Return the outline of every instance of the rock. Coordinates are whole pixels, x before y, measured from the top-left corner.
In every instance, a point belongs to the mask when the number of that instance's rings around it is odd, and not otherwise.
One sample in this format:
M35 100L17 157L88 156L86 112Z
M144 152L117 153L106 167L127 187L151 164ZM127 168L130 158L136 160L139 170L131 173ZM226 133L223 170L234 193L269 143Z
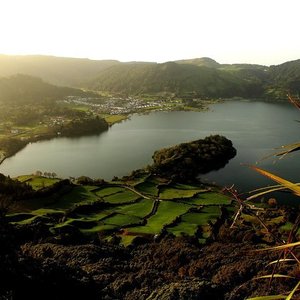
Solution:
M221 296L217 288L217 287L208 281L193 279L195 280L185 280L173 283L167 284L156 290L146 299L148 300L190 300L213 299L222 299L222 294Z

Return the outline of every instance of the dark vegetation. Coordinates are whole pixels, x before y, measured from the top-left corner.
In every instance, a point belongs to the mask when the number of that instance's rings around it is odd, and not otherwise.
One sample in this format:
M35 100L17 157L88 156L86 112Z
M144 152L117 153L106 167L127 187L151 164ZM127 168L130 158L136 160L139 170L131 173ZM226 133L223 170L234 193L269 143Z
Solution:
M0 55L0 66L1 64L0 76L8 77L15 74L27 74L35 77L39 77L48 82L60 86L79 87L81 83L94 78L104 69L119 63L119 62L111 60L103 61L99 61L86 59L68 58L48 56L16 56Z
M6 78L0 78L0 102L7 104L17 104L19 105L31 103L39 103L47 101L61 100L63 98L70 95L76 96L82 95L86 95L86 93L78 89L71 88L67 87L58 87L51 84L45 82L39 78L33 77L26 75L19 74Z
M209 58L202 58L162 63L145 63L137 62L123 63L116 61L96 61L85 59L79 59L39 56L9 56L1 55L0 60L0 76L8 76L21 73L39 77L48 82L60 85L76 87L84 87L92 89L125 95L141 95L158 94L162 96L194 99L243 97L270 100L278 99L279 100L286 99L286 90L295 94L300 92L299 82L300 78L300 60L293 61L270 67L260 65L240 64L220 64Z
M59 130L62 136L72 137L73 136L84 136L89 135L98 134L108 129L108 125L106 121L101 118L97 117L95 118L90 118L84 119L74 120L65 125L60 126Z
M13 155L30 142L61 136L79 136L93 134L98 134L108 129L108 123L98 115L91 113L87 110L81 110L74 107L66 106L63 101L69 97L89 98L96 97L95 93L82 91L83 90L66 87L58 87L47 83L38 78L33 77L26 75L17 75L7 78L0 78L0 162L6 157Z
M172 147L159 150L154 153L153 158L154 163L152 166L152 171L163 177L176 179L181 181L195 178L198 174L202 174L224 167L227 162L236 155L236 151L232 144L232 142L224 137L219 135L214 135L201 140L199 140L187 143L183 143Z
M108 242L100 235L90 239L71 226L68 230L50 234L46 224L51 218L46 221L37 220L23 225L19 223L9 224L4 218L0 219L0 241L1 245L0 268L1 283L0 292L2 299L45 299L143 299L225 299L238 300L250 295L257 295L266 292L266 282L252 279L258 274L263 275L267 273L264 269L269 261L276 259L275 254L255 252L258 243L273 243L257 224L246 219L239 225L239 229L230 229L225 221L214 228L214 234L205 245L200 245L195 237L188 236L175 237L167 234L155 240L144 237L137 238L133 244L125 248L115 244L119 240L115 238ZM272 292L277 292L291 285L287 282L279 281L277 285L272 285ZM276 219L277 215L269 211L269 220ZM268 225L275 230L275 222Z
M286 100L286 91L289 90L293 93L299 93L300 89L299 83L300 73L300 60L289 62L281 65L268 67L259 65L240 64L226 65L219 64L211 59L207 58L198 59L170 62L160 64L138 63L117 64L102 71L96 79L88 85L92 89L123 93L128 94L141 95L150 93L166 93L171 96L205 99L206 98L225 98L238 97L271 100Z

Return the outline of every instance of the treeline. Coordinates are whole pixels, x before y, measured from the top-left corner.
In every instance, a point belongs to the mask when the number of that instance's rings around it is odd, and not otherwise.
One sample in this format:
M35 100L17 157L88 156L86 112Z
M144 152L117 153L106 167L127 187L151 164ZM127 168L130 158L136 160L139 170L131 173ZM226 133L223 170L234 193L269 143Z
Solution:
M252 76L245 76L245 78L236 72L231 72L215 68L203 66L198 66L190 64L180 64L172 62L161 64L131 64L117 65L103 71L101 75L93 82L88 85L91 89L137 95L141 94L166 92L169 93L175 93L178 97L191 91L202 98L211 97L217 98L222 97L259 97L262 92L262 87L265 79L261 76L262 78L258 75L252 78ZM256 69L257 74L264 71Z
M0 173L0 221L1 223L1 218L3 218L8 211L13 205L17 205L19 201L23 201L22 200L31 198L34 193L32 187L26 184L12 179Z
M103 119L97 116L98 117L92 118L77 119L65 124L61 125L57 127L54 129L60 132L58 133L62 136L72 137L73 136L83 136L87 135L98 134L108 129L108 123Z
M16 153L26 146L26 144L29 142L16 138L1 138L0 141L0 150L2 150L5 154L6 157L10 156Z
M149 168L152 173L160 175L165 178L174 179L184 181L194 179L200 174L203 174L213 170L216 170L225 166L229 160L236 155L236 149L233 147L232 142L223 136L217 135L213 135L202 139L177 145L167 148L165 148L155 151L153 157L153 163Z
M151 63L131 63L114 65L110 68L103 70L95 80L86 85L93 89L129 95L137 95L166 92L174 94L179 97L189 94L193 98L195 94L200 98L224 98L237 97L250 98L273 99L286 99L286 92L296 93L300 93L300 60L289 62L281 65L269 67L265 66L244 64L222 65L210 59L201 59L189 60L159 64Z

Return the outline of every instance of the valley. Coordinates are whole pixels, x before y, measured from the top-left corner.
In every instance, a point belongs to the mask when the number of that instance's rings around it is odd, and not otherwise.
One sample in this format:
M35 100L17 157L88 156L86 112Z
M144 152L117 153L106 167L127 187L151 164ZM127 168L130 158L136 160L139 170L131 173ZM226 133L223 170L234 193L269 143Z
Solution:
M270 185L270 178L297 192L298 186L273 176L263 179L252 171L255 163L296 183L298 175L296 155L286 158L288 165L262 158L276 147L293 142L298 133L297 113L286 102L287 91L296 97L299 93L299 60L271 67L245 64L221 64L209 58L202 58L161 63L105 61L36 56L13 57L0 56L0 118L0 254L1 299L71 299L203 299L236 300L259 296L272 293L278 299L285 299L290 290L297 289L298 263L291 263L288 268L276 263L273 271L275 284L268 286L265 279L269 280L270 265L281 259L277 252L269 251L262 253L260 249L299 239L297 196L273 186L275 193L266 194L264 189L258 189L259 195L250 201L248 191L262 185ZM275 281L282 275L291 281Z

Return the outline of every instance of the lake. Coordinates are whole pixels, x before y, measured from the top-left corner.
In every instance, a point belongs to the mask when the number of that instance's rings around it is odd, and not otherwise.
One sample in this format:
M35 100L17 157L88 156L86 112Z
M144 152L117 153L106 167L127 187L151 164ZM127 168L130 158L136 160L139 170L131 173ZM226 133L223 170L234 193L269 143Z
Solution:
M258 161L260 167L273 171L289 180L298 181L300 161L300 154L295 153L280 160L272 158L260 161L265 156L273 152L273 148L298 141L300 125L296 120L300 118L300 112L290 104L285 104L242 101L227 101L223 103L211 105L209 111L197 112L154 112L147 115L133 115L129 120L113 125L108 131L96 136L92 136L77 138L57 138L47 141L43 141L27 145L24 149L12 157L5 160L0 167L0 172L12 176L33 173L37 170L56 173L62 177L76 177L84 175L94 178L103 178L109 180L114 176L121 176L129 174L131 170L137 169L151 163L151 156L156 149L201 138L213 134L221 134L232 140L238 155L228 163L224 169L200 176L202 179L228 186L234 184L240 191L245 191L271 183L271 182L242 164L254 164Z

